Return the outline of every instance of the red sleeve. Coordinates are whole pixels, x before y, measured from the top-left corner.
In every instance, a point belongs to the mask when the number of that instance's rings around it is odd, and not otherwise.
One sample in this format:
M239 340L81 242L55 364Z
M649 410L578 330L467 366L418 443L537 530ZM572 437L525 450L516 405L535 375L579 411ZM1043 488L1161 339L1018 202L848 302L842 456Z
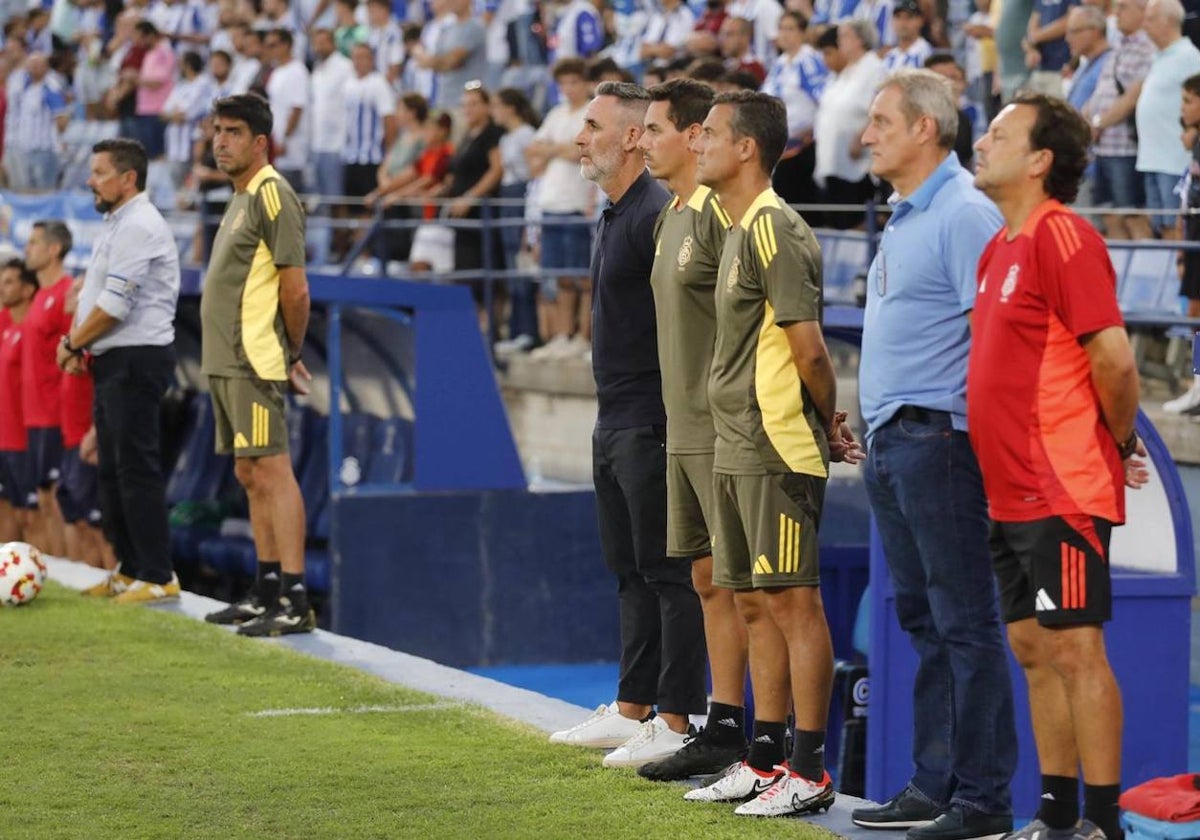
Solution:
M1123 319L1117 302L1115 273L1105 244L1093 227L1082 218L1070 213L1048 213L1038 227L1036 239L1037 260L1045 297L1051 310L1074 336L1079 337L1113 326L1123 326Z

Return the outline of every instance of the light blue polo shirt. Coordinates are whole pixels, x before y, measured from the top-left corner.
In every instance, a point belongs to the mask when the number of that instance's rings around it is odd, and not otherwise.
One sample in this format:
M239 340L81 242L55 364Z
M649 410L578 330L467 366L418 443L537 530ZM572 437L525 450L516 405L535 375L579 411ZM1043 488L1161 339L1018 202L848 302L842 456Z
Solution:
M908 198L892 197L893 213L885 227L878 250L869 270L859 381L860 406L870 436L889 421L903 405L951 412L955 429L966 430L966 375L970 336L966 315L975 305L978 261L985 246L1003 225L1001 214L990 200L974 187L972 178L952 152Z
M1179 118L1182 83L1193 74L1200 73L1200 50L1186 37L1181 37L1171 45L1156 53L1136 105L1136 119L1138 134L1136 169L1140 172L1156 172L1181 176L1188 167L1192 154L1180 144Z

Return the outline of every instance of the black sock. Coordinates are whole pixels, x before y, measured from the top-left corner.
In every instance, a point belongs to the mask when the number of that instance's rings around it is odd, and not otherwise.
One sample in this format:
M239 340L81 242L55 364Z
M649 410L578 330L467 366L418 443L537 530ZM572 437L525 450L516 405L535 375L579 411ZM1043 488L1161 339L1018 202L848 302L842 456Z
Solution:
M719 744L738 745L744 745L746 741L744 719L745 711L743 707L724 704L713 701L710 705L708 716L705 726L706 737Z
M1119 802L1120 784L1108 785L1090 785L1084 784L1084 818L1091 821L1103 831L1108 840L1123 840L1124 834L1119 822Z
M786 722L767 722L755 720L747 760L751 767L763 773L771 772L775 766L783 763L786 757L784 743L786 731Z
M284 572L281 575L281 584L280 597L286 597L296 609L302 611L307 609L308 603L303 574L292 574Z
M274 601L278 596L280 586L281 564L277 561L264 561L260 560L257 567L255 588L261 599L267 601Z
M825 770L825 731L808 731L796 729L794 733L793 751L790 763L790 770L811 781L820 782L824 778Z
M1043 774L1041 778L1042 782L1042 795L1036 816L1053 829L1066 829L1075 825L1079 818L1078 778Z

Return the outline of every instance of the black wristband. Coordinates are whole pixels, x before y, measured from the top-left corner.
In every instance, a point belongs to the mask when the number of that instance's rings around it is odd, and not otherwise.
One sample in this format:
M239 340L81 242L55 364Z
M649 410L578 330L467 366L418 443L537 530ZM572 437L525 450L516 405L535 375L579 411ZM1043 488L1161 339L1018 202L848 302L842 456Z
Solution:
M78 348L73 346L70 341L69 334L64 334L61 341L62 346L71 354L77 356L84 354L84 348Z
M1132 456L1136 451L1139 440L1139 438L1135 429L1130 435L1128 439L1118 444L1118 453L1121 459L1124 460Z
M302 359L302 350L293 354L289 349L287 365L289 369Z

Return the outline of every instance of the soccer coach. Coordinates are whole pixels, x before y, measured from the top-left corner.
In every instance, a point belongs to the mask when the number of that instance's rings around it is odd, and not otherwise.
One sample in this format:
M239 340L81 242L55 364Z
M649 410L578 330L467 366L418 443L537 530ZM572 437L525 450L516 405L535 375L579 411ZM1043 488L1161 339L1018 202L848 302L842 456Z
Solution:
M98 441L100 498L106 535L113 546L120 565L109 578L84 594L113 597L120 603L143 603L178 597L180 588L172 569L160 441L160 403L175 374L174 321L180 285L179 251L170 228L146 194L147 154L139 142L118 137L94 145L88 185L93 191L96 210L105 214L105 228L96 242L80 296L75 322L58 347L57 362L66 373L82 373L84 351L90 352L95 385L94 419Z

